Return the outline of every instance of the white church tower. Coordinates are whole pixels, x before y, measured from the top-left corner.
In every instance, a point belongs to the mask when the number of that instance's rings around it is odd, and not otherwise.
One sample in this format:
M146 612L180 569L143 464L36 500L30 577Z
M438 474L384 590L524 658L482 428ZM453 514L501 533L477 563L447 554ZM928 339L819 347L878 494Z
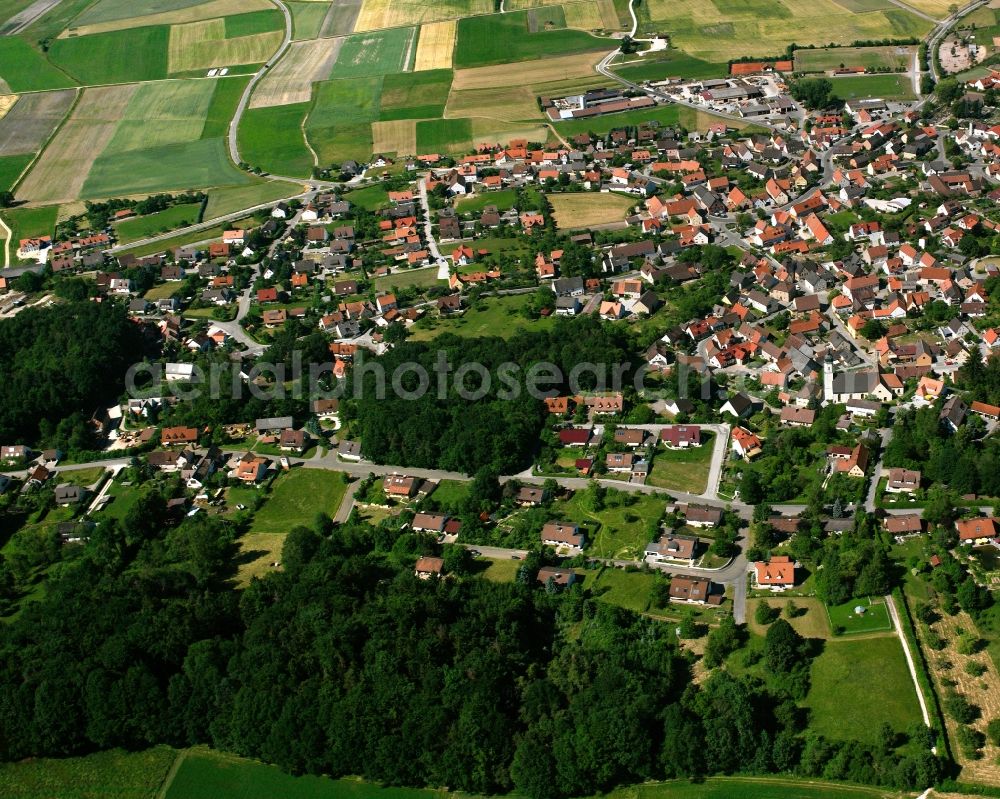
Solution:
M824 362L823 368L824 384L823 404L825 405L834 401L833 382L833 359L830 353L827 352Z

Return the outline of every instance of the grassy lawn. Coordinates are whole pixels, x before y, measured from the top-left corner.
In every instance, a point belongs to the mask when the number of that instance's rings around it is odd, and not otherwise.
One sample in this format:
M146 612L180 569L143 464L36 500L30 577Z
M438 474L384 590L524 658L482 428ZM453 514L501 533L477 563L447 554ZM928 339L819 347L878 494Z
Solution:
M827 642L823 652L812 663L811 688L804 703L811 711L810 728L832 739L877 741L880 724L887 723L900 733L921 720L915 689L907 668L899 639L894 636L854 641L832 640Z
M688 79L721 78L728 74L727 64L704 61L677 50L668 50L643 59L632 59L620 65L616 64L612 67L615 72L624 78L636 82L662 80L675 77Z
M749 599L747 610L748 625L753 633L764 636L768 626L756 624L754 613L758 605L764 602L783 611L789 602L794 602L798 612L794 618L789 619L786 615L782 615L801 636L808 638L830 639L831 632L825 607L819 599L812 597L785 597L778 595L772 597Z
M137 752L114 750L95 753L84 757L32 759L16 763L0 763L0 794L11 799L47 799L54 796L63 799L95 799L99 797L113 797L117 799L148 799L154 795L178 754L174 750L164 746Z
M703 493L706 489L714 447L715 433L707 433L706 438L700 447L687 449L669 449L657 450L647 482L654 486L697 494Z
M510 209L517 203L517 191L513 189L504 189L498 191L482 192L466 197L459 198L455 204L455 208L458 213L481 213L485 207L493 205L502 211Z
M168 282L155 286L145 293L144 298L152 302L162 299L168 299L177 294L181 287L180 282Z
M230 221L223 225L219 225L198 230L163 239L159 241L135 247L129 248L125 251L140 256L166 251L178 247L221 238L224 231L233 228L237 228L245 226L249 223L248 219Z
M53 235L58 212L58 206L44 206L35 208L21 208L3 211L3 217L12 232L11 258L13 258L19 241L24 238Z
M65 471L58 474L57 479L60 484L65 483L86 487L92 485L102 478L106 470L102 467L94 467L85 469L77 469Z
M479 558L479 560L487 564L484 571L480 572L480 576L491 581L496 582L510 583L514 581L518 570L522 564L522 560L506 559Z
M194 224L200 221L201 203L186 203L172 206L162 211L122 221L114 226L119 243L127 243Z
M586 529L588 534L588 553L597 557L609 557L640 559L649 538L647 527L649 518L658 518L664 509L664 500L654 495L629 494L636 499L633 505L618 507L608 507L597 513L589 512L582 505L579 491L571 500L554 504L554 512Z
M209 220L261 204L293 196L302 190L302 185L279 181L266 181L243 186L213 190L209 192L204 217Z
M316 469L298 468L280 476L275 480L270 497L254 517L251 533L286 533L294 527L300 525L311 526L317 513L324 512L332 517L337 513L347 487L340 473Z
M0 191L6 191L10 189L33 158L33 154L25 154L21 155L5 156L0 157Z
M712 777L698 783L679 781L646 784L631 788L619 789L608 794L609 799L690 799L774 799L874 799L878 797L899 797L897 793L890 793L877 788L788 778Z
M431 496L440 505L445 508L458 508L468 495L470 488L470 484L466 482L454 480L441 480Z
M247 533L239 539L239 552L236 559L237 567L236 584L240 587L245 587L250 584L253 578L261 578L275 569L272 564L281 560L281 554L285 539L285 533Z
M596 580L588 586L595 597L602 601L640 613L648 611L655 574L648 572L629 572L622 569L604 568L597 576Z
M123 520L131 508L136 504L142 493L142 488L134 485L125 485L115 480L108 489L107 496L111 500L105 507L101 515L113 518L119 521Z
M912 55L913 47L880 46L876 47L858 47L801 49L795 52L795 70L803 72L822 72L838 68L842 65L846 67L885 68L908 68Z
M368 210L374 211L383 208L389 203L387 189L382 185L377 183L369 186L351 191L343 195L342 199Z
M577 192L549 194L549 199L557 226L564 230L581 229L616 222L622 222L629 210L637 204L635 198L612 193Z
M372 280L372 284L378 292L411 287L428 288L435 285L444 285L444 281L438 281L437 274L437 268L432 266L428 268L405 270Z
M530 295L506 296L483 301L481 310L470 308L462 316L434 321L426 325L422 324L412 329L412 339L418 341L429 340L442 333L446 332L467 337L498 336L506 339L519 331L527 328L542 329L552 326L555 318L551 317L532 320L522 315L520 311L531 299Z
M886 606L881 598L873 599L853 599L841 605L827 608L832 629L842 628L845 635L863 633L890 631L892 627ZM866 609L864 613L857 616L854 611L858 606Z

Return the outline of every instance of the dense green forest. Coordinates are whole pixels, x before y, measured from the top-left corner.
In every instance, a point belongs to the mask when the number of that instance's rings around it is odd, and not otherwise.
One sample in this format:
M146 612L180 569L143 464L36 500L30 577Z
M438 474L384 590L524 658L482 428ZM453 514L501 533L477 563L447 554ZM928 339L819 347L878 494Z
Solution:
M61 421L70 420L70 426L62 431L65 438L76 436L86 439L86 420L100 404L115 401L123 389L125 373L129 366L142 359L147 342L140 327L128 320L124 307L115 304L73 301L38 309L29 308L0 323L0 437L4 443L32 442L39 436L52 437Z
M387 784L442 786L475 793L515 790L534 799L584 795L651 778L738 772L796 774L923 789L941 776L943 766L921 743L901 747L897 736L877 745L826 740L808 729L808 713L799 707L818 642L805 641L782 619L774 622L753 657L766 669L767 681L718 668L699 685L692 680L693 655L678 650L672 627L596 600L578 587L559 593L533 579L538 558L528 558L514 583L498 585L473 575L464 550L445 549L449 579L420 581L412 573L413 560L436 545L388 520L376 528L353 520L336 528L326 516L289 532L281 559L285 567L239 592L231 589L234 523L200 516L168 524L163 499L152 492L120 523L105 519L85 546L70 548L50 570L43 593L0 629L0 758L71 754L98 748L200 743L273 762L294 773L358 774ZM709 635L705 661L717 667L747 640L730 619Z
M609 382L614 364L628 365L624 382L630 387L635 367L626 331L619 326L606 325L591 317L575 320L559 319L550 331L521 333L511 338L464 338L442 334L430 345L407 341L376 360L385 377L385 392L379 392L379 375L357 364L344 396L355 398L343 405L342 419L356 422L364 457L377 463L389 463L407 467L439 468L473 474L485 467L502 474L517 471L530 464L546 415L543 402L524 391L526 373L539 361L555 365L563 378L537 384L547 393L566 393L572 368L585 362L606 367ZM489 389L481 399L465 399L458 394L455 378L467 364L480 364L489 374ZM406 398L392 388L392 377L399 369L399 384L406 392L419 392L419 376L405 365L420 365L430 380L425 392L417 398ZM450 366L447 392L440 396L437 364L442 356ZM472 392L483 386L481 374L474 370L465 375L464 385ZM600 388L592 371L580 372L580 387L585 390ZM506 380L502 368L504 364L518 368ZM501 399L512 386L518 389L516 398Z

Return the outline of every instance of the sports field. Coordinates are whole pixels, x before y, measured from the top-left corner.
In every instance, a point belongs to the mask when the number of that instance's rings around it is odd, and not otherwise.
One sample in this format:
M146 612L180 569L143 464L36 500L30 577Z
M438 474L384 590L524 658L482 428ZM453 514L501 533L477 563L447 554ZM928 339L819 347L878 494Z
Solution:
M70 202L81 197L84 183L94 162L115 133L138 86L134 84L86 89L69 117L27 175L18 190L18 197L34 202Z
M414 66L414 70L427 70L448 69L452 67L454 50L457 31L457 22L453 20L425 24L420 29L417 49Z
M330 75L333 78L347 78L383 75L404 71L410 63L415 49L416 28L398 28L390 30L369 32L350 36L344 41Z
M898 99L914 99L913 83L910 76L903 74L882 74L880 75L841 77L831 79L833 86L833 94L844 100L869 97L889 100Z
M843 67L863 67L867 69L908 69L912 63L912 56L916 48L912 46L855 47L802 49L795 51L795 70L799 72L823 72Z
M310 102L312 82L326 80L329 76L343 44L344 39L319 39L311 41L293 43L280 61L257 85L251 98L250 109Z
M822 653L812 662L811 687L804 704L810 711L810 728L827 737L840 740L863 740L877 744L880 726L887 722L896 732L904 732L913 725L922 721L915 688L906 665L900 641L894 636L858 640L831 640L826 642Z
M35 93L22 95L11 109L0 121L0 155L6 156L36 152L67 113L76 94L73 90L58 91Z
M494 11L493 0L364 0L355 27L355 31L367 31L376 29L397 27L479 14L488 14Z
M309 103L298 103L290 105L248 109L242 117L238 141L241 158L251 165L259 167L267 172L296 177L307 177L311 172L314 162L302 135L302 126L309 109Z
M670 34L672 46L709 62L724 62L737 55L771 55L782 52L789 43L825 45L831 43L849 44L854 41L891 38L922 37L932 28L931 22L896 6L889 9L857 13L833 0L816 0L807 4L790 0L718 0L706 3L701 0L647 0L640 7L644 28Z
M8 86L10 90L16 92L66 88L74 85L72 78L52 65L34 48L23 39L9 36L0 37L0 80Z
M529 31L528 12L521 11L502 14L466 18L459 21L454 61L455 67L464 68L551 57L572 53L614 49L615 43L578 30L562 29Z
M557 226L564 230L584 228L623 220L628 210L636 205L636 199L614 194L602 193L578 192L580 193L554 193L549 195L549 200Z

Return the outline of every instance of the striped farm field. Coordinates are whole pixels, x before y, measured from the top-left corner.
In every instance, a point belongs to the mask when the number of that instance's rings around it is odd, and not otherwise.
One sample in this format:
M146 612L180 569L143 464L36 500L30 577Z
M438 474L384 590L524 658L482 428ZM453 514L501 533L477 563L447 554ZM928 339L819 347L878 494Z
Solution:
M17 198L37 203L54 203L74 201L80 197L84 183L94 162L113 136L138 88L135 84L86 89L68 119L36 162L18 188Z
M293 19L293 40L307 40L317 38L321 32L330 7L325 3L309 1L304 2L290 0L286 4L291 12Z
M459 119L439 119L418 121L416 126L417 142L417 151L422 152L461 153L484 144L493 145L497 144L504 145L515 139L526 139L530 142L544 143L549 135L549 129L545 125L528 123L509 123L487 118L463 118Z
M345 36L354 32L357 19L361 10L362 0L334 0L330 6L322 27L320 36L324 37Z
M60 38L65 38L147 26L180 24L274 8L267 0L208 0L208 2L139 15L135 15L134 3L130 5L128 16L83 24L78 21L90 18L89 11L77 18L75 22L60 34ZM100 7L100 3L92 8ZM166 5L159 2L158 6Z
M354 30L359 32L385 28L397 27L481 14L488 14L494 11L493 0L364 0Z
M424 24L420 29L414 69L418 71L426 70L447 69L452 67L457 28L457 22L453 20Z
M541 118L541 113L532 87L521 85L511 85L498 87L457 91L452 91L448 98L445 115L451 117L491 116L504 121L514 121Z
M134 0L98 0L80 14L75 20L82 25L108 22L127 19L137 16L140 10ZM191 8L199 5L198 0L146 0L142 5L142 11L147 14L156 13L167 13Z
M915 9L938 19L945 19L950 13L950 8L954 5L961 7L967 3L954 3L953 0L902 0L903 3Z
M363 77L405 71L413 55L416 29L404 27L390 30L366 32L352 35L345 39L329 77L338 78Z
M381 111L379 117L383 120L433 118L442 116L448 98L452 80L452 71L445 69L408 73L398 73L386 75L382 82L380 102Z
M597 2L575 2L566 4L563 8L567 27L585 30L592 30L605 29L614 30L619 27L619 23L612 0L597 0Z
M417 154L417 147L416 120L402 120L372 122L373 153L390 154L394 153L398 156L411 155Z
M118 153L185 142L196 141L201 138L207 114L217 85L216 81L177 80L143 84L138 87L125 110L113 137L106 148L109 152Z
M312 83L328 79L344 40L339 39L322 39L293 43L284 56L257 86L251 99L250 109L310 102Z
M216 67L263 63L280 47L284 33L277 30L226 39L227 24L225 19L213 19L204 21L170 26L168 64L169 72L173 74Z
M488 89L499 86L518 85L535 85L550 82L589 78L595 75L594 67L601 60L603 53L590 52L536 60L521 61L510 63L456 70L454 74L453 90Z

